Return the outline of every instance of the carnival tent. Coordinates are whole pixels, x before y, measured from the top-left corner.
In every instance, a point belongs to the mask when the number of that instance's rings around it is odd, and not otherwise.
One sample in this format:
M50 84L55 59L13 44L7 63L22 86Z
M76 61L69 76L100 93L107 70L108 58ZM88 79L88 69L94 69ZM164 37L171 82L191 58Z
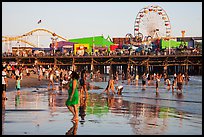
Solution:
M93 37L78 38L74 39L69 39L69 42L74 42L84 44L88 44L90 45L90 49L93 49L93 47L102 47L100 48L108 47L108 51L110 51L110 45L111 45L114 43L112 42L109 40L108 41L109 35L107 39L106 39L102 36L95 36Z
M161 39L161 49L172 48L177 48L183 43L181 41L167 40L169 41ZM188 46L188 42L184 42L186 43L186 46Z

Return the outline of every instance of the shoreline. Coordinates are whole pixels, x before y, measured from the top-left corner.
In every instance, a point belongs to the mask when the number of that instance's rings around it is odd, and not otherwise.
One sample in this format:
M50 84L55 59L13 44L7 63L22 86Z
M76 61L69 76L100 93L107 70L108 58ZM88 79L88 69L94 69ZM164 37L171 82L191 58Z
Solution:
M47 85L49 81L47 80L43 77L41 81L38 80L38 75L36 74L32 74L28 77L29 76L23 76L22 80L21 81L21 89L24 88L39 87L37 86L43 85ZM8 84L7 91L5 92L9 92L17 89L15 87L16 81L16 80L12 78L8 78Z

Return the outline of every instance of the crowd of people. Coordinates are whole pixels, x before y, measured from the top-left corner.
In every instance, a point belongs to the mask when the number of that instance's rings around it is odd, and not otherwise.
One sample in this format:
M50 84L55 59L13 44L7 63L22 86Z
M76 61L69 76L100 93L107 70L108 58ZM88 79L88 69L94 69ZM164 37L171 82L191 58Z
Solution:
M141 50L139 51L131 49L132 48L126 49L116 49L111 51L105 50L98 50L94 52L90 53L89 53L85 51L83 56L110 56L121 55L119 56L128 55L169 55L167 54L174 55L193 55L191 54L197 55L202 54L202 50L198 48L193 48L188 50L186 49L182 50L174 48L175 49L167 50L169 49L163 50L147 50L143 48L140 47ZM59 51L47 51L39 50L39 52L38 54L35 52L34 51L26 53L25 51L22 51L18 53L5 52L1 55L4 57L10 57L14 56L14 57L18 56L27 57L46 56L79 56L79 54L74 54L74 52L73 51L65 52L64 53Z
M83 112L79 113L83 107L80 102L88 98L88 90L93 88L93 85L90 85L90 82L95 81L102 81L102 77L99 70L97 71L91 71L90 73L85 69L78 71L72 71L68 69L61 69L57 67L48 67L46 68L42 66L37 66L31 69L26 66L16 66L8 64L3 64L2 71L2 89L3 87L2 96L2 100L7 100L6 93L8 85L8 79L11 78L16 80L16 86L15 84L17 98L20 94L21 82L24 76L29 77L31 73L37 74L39 82L43 79L47 80L48 84L47 89L52 91L56 89L54 82L58 82L60 89L65 88L68 93L68 97L65 103L68 109L73 115L72 121L78 121L79 115ZM125 79L127 81L126 85L135 84L135 86L139 86L139 81L141 78L141 86L144 91L149 85L155 85L157 95L159 93L160 83L163 78L164 84L169 91L171 88L173 93L176 87L179 94L182 93L184 81L186 85L190 79L187 73L175 73L171 79L166 73L162 74L156 73L151 73L147 72L140 76L138 74L132 75L127 70L127 79L125 77L124 71L120 79L118 70L114 74L110 74L107 86L104 91L101 92L101 94L105 93L108 95L113 94L122 95L123 91L123 84L125 84Z

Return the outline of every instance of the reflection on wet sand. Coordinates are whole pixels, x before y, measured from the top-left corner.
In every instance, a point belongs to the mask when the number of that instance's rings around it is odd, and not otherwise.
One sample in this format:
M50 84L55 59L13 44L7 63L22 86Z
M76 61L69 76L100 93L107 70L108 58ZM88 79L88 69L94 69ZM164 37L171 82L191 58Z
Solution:
M49 104L48 104L50 108L50 110L51 116L56 110L56 94L52 91L48 93L48 100Z
M80 123L83 124L84 124L85 120L86 112L87 102L87 98L89 97L86 97L80 96L80 102L79 111L79 115L81 118Z
M181 111L176 111L175 109L167 107L161 107L160 104L160 100L158 99L154 100L156 105L144 104L145 103L130 102L125 100L124 101L122 96L118 96L110 95L105 96L100 94L100 95L93 93L89 93L89 98L82 98L80 103L79 114L81 116L81 120L80 122L82 125L84 121L85 123L84 117L88 114L102 115L107 113L110 112L125 117L130 120L129 121L130 124L133 129L134 134L163 134L168 127L168 118L175 117L179 117L180 121L180 126L182 126L182 119L183 119L182 115L183 115ZM159 94L156 94L155 97L158 98L160 97ZM87 108L87 113L86 111Z
M168 128L168 119L174 117L179 117L180 121L180 125L182 125L182 119L183 119L181 111L176 111L175 109L167 107L162 107L160 106L161 100L157 99L155 101L155 105L140 103L135 102L131 102L124 100L121 96L117 96L109 95L105 96L106 100L106 104L108 108L109 112L125 117L130 120L129 121L130 124L133 129L134 134L163 134ZM99 95L97 99L94 94L89 94L88 106L86 107L92 107L92 114L100 112L95 110L103 109L104 110L100 110L101 115L107 113L105 105L103 101L104 96L103 95ZM156 94L156 98L159 98L159 94ZM90 113L90 111L87 112Z
M67 135L77 135L78 123L78 121L73 122L72 120L73 126L64 134Z
M15 95L15 107L18 107L20 103L20 95Z

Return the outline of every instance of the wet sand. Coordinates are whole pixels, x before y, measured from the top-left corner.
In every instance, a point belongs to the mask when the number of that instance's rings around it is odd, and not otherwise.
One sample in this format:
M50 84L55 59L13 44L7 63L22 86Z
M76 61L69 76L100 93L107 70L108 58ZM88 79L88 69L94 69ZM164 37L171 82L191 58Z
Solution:
M3 102L2 117L2 135L63 135L67 134L88 135L202 135L202 96L200 99L200 84L189 83L189 85L184 87L185 91L183 97L179 98L175 93L173 96L171 92L167 92L164 87L159 87L159 96L155 96L155 87L147 87L146 91L142 91L140 86L136 87L133 85L124 85L124 90L122 95L112 95L108 96L104 94L100 94L106 86L108 82L92 82L92 84L103 88L100 89L93 89L88 91L88 98L85 100L81 100L83 105L80 108L80 113L79 122L75 123L71 122L72 115L65 106L65 102L68 96L66 89L53 91L47 91L47 83L46 79L44 85L35 78L29 78L24 82L29 84L24 85L31 88L22 88L19 98L16 98L16 93L11 91L7 92L8 101ZM29 83L28 80L32 82L36 81L35 85L39 88L38 92L34 90L33 84ZM194 90L193 90L195 97L191 95L191 85Z
M47 81L44 77L41 81L38 80L38 76L36 74L32 74L28 77L29 76L23 76L21 83L21 88L26 88L39 87L40 85L44 85L48 84L48 79ZM8 84L9 82L7 89L7 91L10 91L15 90L16 80L12 78L8 78Z

